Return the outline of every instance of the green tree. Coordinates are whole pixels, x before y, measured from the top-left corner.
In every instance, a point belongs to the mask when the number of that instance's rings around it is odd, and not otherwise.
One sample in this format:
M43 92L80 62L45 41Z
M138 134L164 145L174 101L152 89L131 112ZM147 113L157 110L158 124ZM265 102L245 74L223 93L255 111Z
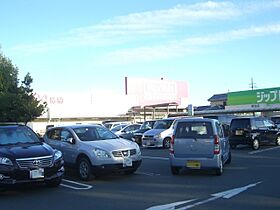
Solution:
M33 80L29 72L27 74L19 86L18 73L18 68L12 64L11 60L7 58L0 52L0 122L22 122L27 123L42 115L46 109L47 104L42 102L35 97L33 91L31 88L31 84Z

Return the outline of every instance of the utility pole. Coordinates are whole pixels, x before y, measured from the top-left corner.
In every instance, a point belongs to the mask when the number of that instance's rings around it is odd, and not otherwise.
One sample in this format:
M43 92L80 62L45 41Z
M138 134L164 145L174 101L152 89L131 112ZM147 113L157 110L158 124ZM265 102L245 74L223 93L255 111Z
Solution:
M252 91L253 89L254 91L254 88L258 87L256 86L256 82L255 84L252 77L251 79L251 83L249 85Z

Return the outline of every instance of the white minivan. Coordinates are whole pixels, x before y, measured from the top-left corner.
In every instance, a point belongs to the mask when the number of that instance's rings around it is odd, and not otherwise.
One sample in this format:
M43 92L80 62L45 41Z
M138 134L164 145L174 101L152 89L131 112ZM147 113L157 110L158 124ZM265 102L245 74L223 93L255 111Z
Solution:
M231 154L230 147L228 139L224 135L222 127L219 121L213 119L191 118L183 118L176 121L171 142L170 153L170 161L171 171L173 175L178 175L181 169L213 169L217 175L221 175L223 172L223 167L225 163L231 163Z

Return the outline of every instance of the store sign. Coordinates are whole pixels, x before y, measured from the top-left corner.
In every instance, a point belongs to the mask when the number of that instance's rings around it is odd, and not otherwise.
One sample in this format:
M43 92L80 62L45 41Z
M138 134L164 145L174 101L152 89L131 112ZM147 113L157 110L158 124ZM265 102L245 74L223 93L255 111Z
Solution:
M227 104L230 106L238 105L253 104L280 104L280 87L276 88L262 89L246 91L234 92L228 93L228 95Z
M180 105L182 98L188 98L188 89L186 81L178 81L162 79L157 79L159 80L154 79L132 78L125 78L126 94L129 96L135 96L138 102L134 105L142 106L155 104L175 102Z

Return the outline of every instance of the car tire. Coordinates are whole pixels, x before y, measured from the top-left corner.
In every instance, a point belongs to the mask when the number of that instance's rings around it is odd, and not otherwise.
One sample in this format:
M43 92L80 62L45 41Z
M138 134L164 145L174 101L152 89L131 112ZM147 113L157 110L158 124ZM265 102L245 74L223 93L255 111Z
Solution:
M226 164L230 164L231 162L232 156L231 155L231 151L229 151L229 155L227 160L226 163Z
M276 146L280 146L280 136L277 136L276 141L275 142Z
M171 171L173 175L179 175L180 171L180 167L177 167L171 166Z
M87 157L83 157L78 160L78 175L81 180L86 181L90 180L92 177L91 163L90 162Z
M163 142L163 148L167 148L165 149L170 148L170 140L172 139L168 138L165 138Z
M47 186L52 188L57 187L61 184L62 179L63 178L59 177L48 181L46 181Z
M221 176L223 172L223 162L221 159L220 164L219 169L218 167L215 171L217 176Z
M252 143L252 149L254 150L258 150L260 147L259 140L258 139L254 139Z

